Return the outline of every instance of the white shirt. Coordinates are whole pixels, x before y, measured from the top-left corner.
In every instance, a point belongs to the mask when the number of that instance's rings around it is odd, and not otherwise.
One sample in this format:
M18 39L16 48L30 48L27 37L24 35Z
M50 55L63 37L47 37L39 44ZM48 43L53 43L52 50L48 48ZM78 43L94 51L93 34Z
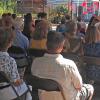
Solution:
M36 58L33 62L31 70L33 75L35 75L39 77L50 79L56 80L56 81L60 83L63 89L63 92L66 98L66 100L78 100L80 99L76 99L76 98L78 94L78 90L75 88L81 88L82 86L82 79L77 68L76 64L71 60L63 58L64 57L60 54L45 54L44 57ZM44 96L48 95L47 96L48 100L62 100L59 96L58 97L56 92L55 98L53 94L51 95L53 96L48 97L49 95L47 94ZM43 100L46 100L46 96L44 99L41 95L40 97L42 97L39 99Z

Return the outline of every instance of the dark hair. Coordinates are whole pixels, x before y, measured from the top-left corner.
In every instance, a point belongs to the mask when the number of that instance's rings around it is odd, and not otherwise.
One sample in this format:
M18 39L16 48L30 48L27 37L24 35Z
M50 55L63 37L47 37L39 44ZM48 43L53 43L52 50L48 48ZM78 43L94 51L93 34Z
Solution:
M88 44L95 43L97 36L95 35L99 34L99 31L97 30L97 26L90 26L87 32L86 31L85 40L86 44Z
M15 19L16 19L17 15L16 17L16 14L12 14L12 18Z
M10 28L11 29L6 29L2 27L0 29L0 51L8 49L7 48L8 44L12 42L14 38L14 34L15 35L13 30Z
M81 16L78 16L77 19L78 22L81 22L82 19Z
M7 13L8 16L12 16L12 14L11 13Z
M26 13L28 14L24 15L24 22L28 23L32 21L32 17L31 13Z
M26 13L28 14L24 15L24 27L22 33L29 39L30 39L30 35L31 31L30 28L30 24L32 21L32 17L31 13Z
M65 24L66 23L66 19L64 18L61 19L61 24Z
M66 14L65 16L66 20L70 20L70 15Z
M65 39L65 37L62 33L54 31L49 31L47 37L47 49L52 50L56 49L58 46L59 48L59 46Z
M88 26L90 26L92 22L95 18L95 16L92 16L90 19Z
M2 16L2 18L7 16L11 16L11 13L3 13Z
M43 12L39 12L41 13L38 13L37 17L39 18L43 18L47 16L47 13Z

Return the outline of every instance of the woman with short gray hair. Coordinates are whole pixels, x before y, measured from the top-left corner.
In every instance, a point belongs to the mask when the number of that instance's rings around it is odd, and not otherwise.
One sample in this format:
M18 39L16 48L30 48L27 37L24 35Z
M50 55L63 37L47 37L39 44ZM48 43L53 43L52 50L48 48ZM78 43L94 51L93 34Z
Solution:
M18 72L17 67L15 60L11 57L9 55L7 52L8 49L11 45L14 38L14 34L15 35L13 30L11 28L9 29L10 28L4 29L6 28L0 28L0 71L3 71L7 76L12 83L13 83L14 87L20 96L24 94L28 90L26 86L26 85L23 80L21 80ZM1 89L0 90L0 99L3 100L11 100L16 98L17 97L15 93L13 91L11 86ZM5 84L3 81L1 85L0 83L0 87L4 86L9 85L8 84L7 82L6 85ZM23 98L23 96L21 100L26 100ZM33 99L29 99L27 100L31 100ZM29 94L28 96L30 96Z

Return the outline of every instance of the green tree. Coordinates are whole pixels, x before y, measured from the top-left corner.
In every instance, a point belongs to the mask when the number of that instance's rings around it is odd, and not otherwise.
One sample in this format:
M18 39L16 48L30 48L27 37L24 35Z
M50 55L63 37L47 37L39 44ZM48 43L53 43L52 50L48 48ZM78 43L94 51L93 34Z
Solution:
M8 12L12 13L16 12L16 0L0 0L0 15L3 13L7 13Z
M57 13L60 14L64 15L64 14L68 13L68 10L65 6L61 5L62 6L58 6L55 8Z

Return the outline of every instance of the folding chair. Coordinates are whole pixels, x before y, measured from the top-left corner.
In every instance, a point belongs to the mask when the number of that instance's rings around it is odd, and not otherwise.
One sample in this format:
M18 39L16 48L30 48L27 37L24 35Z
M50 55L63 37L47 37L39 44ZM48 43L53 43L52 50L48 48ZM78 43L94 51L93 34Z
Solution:
M12 86L13 91L16 95L17 98L12 99L15 100L22 100L22 96L25 95L25 96L24 100L26 100L26 94L27 94L29 90L27 90L24 94L23 93L20 97L16 90L13 84L6 75L3 71L0 71L0 84L7 83L7 85L0 86L0 90L1 90L10 86L11 88Z
M14 58L17 64L18 70L21 78L23 78L26 68L27 70L29 66L30 67L29 59L28 58L27 54L25 50L21 48L16 46L13 46L9 48L8 51L9 55Z
M85 64L86 70L87 72L87 70L88 65L91 69L91 66L95 66L99 68L100 66L100 57L95 57L87 56L83 56L83 60ZM93 78L91 74L89 74L89 76L87 78L87 82L91 80L92 80L95 81L90 84L93 84L95 92L94 98L95 97L97 97L95 96L100 97L100 78L98 78L100 77L96 78L97 77L94 73L95 76ZM96 75L99 71L100 74L99 70L97 68L98 71L97 73L96 71ZM87 74L90 72L85 73ZM94 100L96 100L95 98ZM94 71L93 70L93 72L94 72ZM98 76L99 76L99 75L98 74ZM91 76L91 79L90 78Z
M27 49L28 58L30 62L30 66L35 58L36 57L42 57L46 52L46 50L44 49L38 49L31 48Z
M93 66L96 66L98 69L100 66L100 57L95 57L87 56L83 56L82 58L85 64L86 69L89 65L89 67ZM95 82L99 82L100 84L100 79L98 78L97 80L96 77L93 77L93 79ZM91 73L89 76L91 77ZM97 71L97 73L98 73L98 72ZM95 74L95 76L96 76L96 75Z
M39 49L29 48L27 51L30 56L38 57L42 57L46 51L45 49Z
M32 92L33 98L32 96L33 100L39 100L38 92L38 88L39 89L47 91L56 91L61 92L61 94L63 98L63 100L67 100L65 98L65 94L64 96L61 85L56 81L51 79L40 78L36 76L30 75L29 76L28 75L26 79L29 84L32 85Z

